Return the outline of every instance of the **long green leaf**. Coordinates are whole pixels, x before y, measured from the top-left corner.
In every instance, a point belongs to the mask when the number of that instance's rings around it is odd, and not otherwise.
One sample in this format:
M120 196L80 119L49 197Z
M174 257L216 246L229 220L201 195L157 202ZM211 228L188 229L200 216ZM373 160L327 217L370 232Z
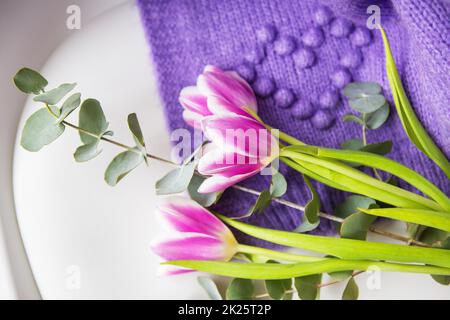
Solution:
M254 226L219 215L220 218L229 225L251 236L274 243L313 251L337 257L342 259L361 260L380 260L416 263L421 263L440 266L450 268L450 251L441 249L417 247L401 245L340 238L302 234L284 231L275 230Z
M450 232L450 214L445 212L440 212L429 210L414 209L402 208L392 208L370 209L364 209L360 208L359 210L371 215L390 218L418 224L426 226L432 227Z
M450 275L450 269L430 266L412 265L356 260L352 261L348 260L332 259L328 260L308 263L290 264L244 263L232 262L197 260L187 260L166 262L163 264L173 265L196 270L229 277L235 277L249 279L260 279L265 280L284 279L323 273L328 272L335 272L349 270L366 270L370 268L377 267L383 271L389 271L432 274L446 275Z
M408 99L402 84L392 53L386 34L384 29L380 28L385 50L386 62L386 70L396 108L403 126L407 134L413 143L425 154L435 162L445 173L448 178L450 178L450 163L446 157L442 152L435 144L418 119Z
M338 161L316 157L301 153L285 148L280 155L286 157L290 157L301 161L303 166L311 165L315 166L309 170L325 177L329 180L335 181L353 191L390 204L401 207L430 209L437 210L442 210L441 206L431 200L397 187L381 181L370 176L360 171Z
M331 158L333 159L349 161L385 171L402 179L432 198L446 210L450 212L450 199L438 188L431 182L415 171L397 162L383 156L367 152L350 150L343 150L317 147L313 146L296 146L294 149L298 151L303 152L321 157Z

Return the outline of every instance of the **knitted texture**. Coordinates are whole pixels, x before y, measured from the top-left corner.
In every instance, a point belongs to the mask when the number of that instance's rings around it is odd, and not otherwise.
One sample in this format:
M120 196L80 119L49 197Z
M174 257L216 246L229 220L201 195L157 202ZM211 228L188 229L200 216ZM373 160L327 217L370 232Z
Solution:
M387 33L398 69L413 107L427 131L446 155L450 155L450 36L450 7L443 0L397 0L393 1L369 0L332 0L328 1L266 0L137 0L148 39L159 82L159 87L170 132L179 128L191 129L183 122L178 96L183 87L195 84L197 77L208 63L226 70L235 70L250 83L258 98L259 115L267 123L309 144L335 148L348 139L361 137L361 127L353 123L344 123L341 116L352 111L340 90L351 81L373 81L381 84L391 105L391 117L382 128L368 132L369 143L393 140L394 147L390 157L416 170L434 182L449 195L450 182L434 163L416 149L404 132L394 108L386 74L383 45L379 31L366 28L367 6L375 4L381 8L381 22ZM292 231L301 221L301 212L278 204L274 204L262 214L256 214L246 220L254 224ZM255 201L255 197L229 188L218 205L219 210L230 215L243 215ZM311 196L300 175L282 166L281 170L287 178L289 187L285 199L304 205ZM316 186L321 196L322 210L331 213L336 205L344 199L346 193L333 190L317 183ZM245 181L244 185L260 190L268 187L268 178L258 176ZM334 231L331 221L323 220L316 232L328 234Z

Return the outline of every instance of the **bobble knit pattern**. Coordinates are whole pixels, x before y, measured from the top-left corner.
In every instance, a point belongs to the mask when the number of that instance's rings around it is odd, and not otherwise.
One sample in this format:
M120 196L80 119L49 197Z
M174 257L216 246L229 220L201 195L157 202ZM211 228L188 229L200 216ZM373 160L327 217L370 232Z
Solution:
M380 83L391 105L391 117L381 129L367 132L369 143L393 140L394 147L390 157L420 172L450 195L450 183L443 173L410 143L400 124L391 96L384 65L384 51L379 31L366 28L367 7L373 3L380 7L383 26L389 38L398 69L414 110L430 135L448 157L450 153L450 38L450 5L443 0L320 0L281 0L277 1L257 0L138 0L143 23L151 49L151 55L155 65L169 130L189 127L183 122L178 98L181 88L194 84L205 65L212 64L226 70L234 70L250 83L258 99L258 113L265 122L309 144L338 148L343 141L361 136L360 126L342 121L342 115L352 112L340 91L350 81L372 81ZM300 212L274 203L264 214L256 214L246 220L254 224L292 231L303 220ZM244 215L257 198L229 188L216 208L227 215ZM289 187L285 199L304 205L309 199L309 193L300 175L282 166L281 171L286 175ZM344 193L316 183L322 202L322 210L332 214L334 206L344 199ZM268 177L255 176L242 184L260 190L266 189L270 181ZM316 233L326 234L335 232L332 223L323 219ZM261 242L243 237L243 241L261 244Z

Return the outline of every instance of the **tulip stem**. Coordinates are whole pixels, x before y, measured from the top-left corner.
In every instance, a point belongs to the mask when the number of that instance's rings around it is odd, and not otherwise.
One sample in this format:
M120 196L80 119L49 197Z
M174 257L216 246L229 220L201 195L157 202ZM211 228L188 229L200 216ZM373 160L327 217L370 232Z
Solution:
M289 253L287 252L282 252L264 248L251 246L247 245L239 244L237 250L238 252L243 253L252 254L282 261L293 262L313 262L326 260L328 258L315 257Z
M371 227L370 231L393 239L420 246L429 247L427 244L417 241L413 239L389 232ZM277 198L271 200L288 207L304 212L304 206L285 200ZM147 158L159 161L167 164L173 167L180 167L177 163L161 157L147 153L146 154ZM103 136L99 139L119 147L129 150L133 150L132 147ZM245 187L236 184L231 187L241 191L258 196L262 193L259 191ZM97 135L66 121L61 122L67 126L78 131L94 137L98 137ZM342 223L343 219L320 211L319 216L338 223ZM283 139L291 139L296 140L296 144L303 144L302 142L288 135L283 133ZM49 107L47 106L51 114L55 116ZM195 174L200 175L197 171Z

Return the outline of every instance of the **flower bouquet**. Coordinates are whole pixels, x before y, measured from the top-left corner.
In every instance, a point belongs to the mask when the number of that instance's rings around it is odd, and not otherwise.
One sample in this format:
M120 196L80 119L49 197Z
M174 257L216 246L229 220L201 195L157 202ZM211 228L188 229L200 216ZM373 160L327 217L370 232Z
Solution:
M15 84L23 92L35 95L34 101L43 103L44 107L32 114L23 127L21 146L34 153L58 138L68 127L79 131L81 143L73 155L77 162L89 161L99 155L102 143L107 142L125 149L112 160L105 172L105 181L113 187L136 167L151 160L165 162L174 168L156 183L156 193L167 196L159 206L158 215L173 232L154 240L152 251L163 259L161 270L164 274L173 275L197 270L233 278L226 292L226 299L253 299L257 298L290 299L295 291L301 299L317 299L321 287L341 281L347 281L343 299L353 299L358 297L358 288L354 279L360 273L373 270L431 274L438 283L448 285L450 281L450 200L446 194L419 173L385 156L393 145L389 142L367 144L366 130L380 128L388 117L390 109L379 84L368 82L349 83L343 91L351 107L360 113L346 115L343 120L359 123L362 129L362 139L354 140L342 149L332 149L306 144L263 121L258 115L257 101L250 85L233 71L224 71L214 66L206 66L195 86L187 87L180 92L184 120L196 130L200 130L204 136L199 147L179 164L147 152L146 146L136 113L129 114L127 122L136 145L130 147L112 139L113 135L99 102L93 98L82 101L80 93L75 93L60 103L76 85L67 83L46 92L47 80L34 70L23 68L14 77ZM407 98L395 65L386 35L381 28L385 49L387 73L397 112L405 132L416 147L437 164L450 179L450 163L426 132L417 118ZM268 229L242 222L242 218L264 211L273 202L302 211L304 221L292 232ZM228 212L216 212L215 205L226 188L233 188L256 196L256 201L246 215L230 218ZM280 161L302 176L311 193L311 200L306 205L290 202L282 198L289 186L278 169ZM338 216L322 212L320 197L310 180L353 194L338 208L342 215ZM406 222L409 236L393 233L372 225L379 216ZM340 238L307 234L320 224L321 218L337 222ZM238 184L256 174L271 176L270 186L263 190L255 190ZM233 230L281 246L261 247L247 245L238 241ZM211 278L199 277L199 282L213 299L223 299ZM400 244L366 241L368 231L405 243ZM399 187L396 183L397 177L417 189L421 194ZM265 292L259 295L255 293L254 281L265 281ZM79 121L77 125L67 121L67 117L79 107ZM329 273L334 280L330 283L321 282L323 273ZM305 250L311 254L300 253L297 249Z

